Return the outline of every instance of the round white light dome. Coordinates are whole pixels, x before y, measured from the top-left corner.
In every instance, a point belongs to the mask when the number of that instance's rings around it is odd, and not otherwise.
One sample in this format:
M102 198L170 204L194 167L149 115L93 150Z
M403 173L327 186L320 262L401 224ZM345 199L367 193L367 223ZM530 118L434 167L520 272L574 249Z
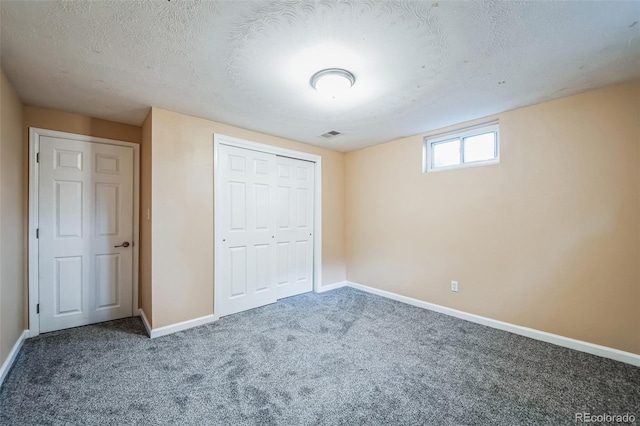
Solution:
M333 98L339 97L343 95L352 87L355 82L355 78L353 74L346 70L335 68L331 68L316 72L311 78L310 85L317 91L323 95Z

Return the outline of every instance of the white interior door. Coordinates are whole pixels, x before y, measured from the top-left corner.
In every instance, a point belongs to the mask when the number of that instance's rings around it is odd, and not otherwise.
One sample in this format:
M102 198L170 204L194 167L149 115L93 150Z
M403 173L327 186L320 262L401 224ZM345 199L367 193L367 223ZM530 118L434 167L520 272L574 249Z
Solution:
M312 291L313 285L313 229L314 220L313 211L315 164L312 162L277 156L277 200L276 257L277 297L282 298Z
M132 315L133 258L132 238L133 234L133 176L134 148L50 137L40 137L39 184L39 236L38 240L39 260L39 277L40 331L44 332L126 317Z
M227 315L275 302L277 300L274 271L275 223L274 196L276 159L275 155L220 144L218 150L219 180L219 193L217 199L219 216L218 221L220 228L217 233L218 240L217 266L220 270L218 276L220 280L217 307L221 316Z

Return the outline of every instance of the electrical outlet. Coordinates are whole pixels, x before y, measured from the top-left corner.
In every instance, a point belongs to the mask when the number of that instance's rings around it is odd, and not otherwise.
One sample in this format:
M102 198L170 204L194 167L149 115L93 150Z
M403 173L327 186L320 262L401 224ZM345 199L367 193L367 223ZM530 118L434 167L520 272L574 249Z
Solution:
M458 292L458 282L456 281L451 281L451 291L456 292Z

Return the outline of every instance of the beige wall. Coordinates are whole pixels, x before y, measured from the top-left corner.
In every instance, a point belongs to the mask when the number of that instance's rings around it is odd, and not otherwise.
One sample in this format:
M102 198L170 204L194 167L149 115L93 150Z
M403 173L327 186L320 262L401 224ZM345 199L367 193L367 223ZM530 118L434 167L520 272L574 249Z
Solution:
M22 142L22 105L4 73L0 71L0 225L0 366L4 362L23 331L27 328L26 317L26 245L25 241L26 229L26 201L22 195L25 187L26 149Z
M346 156L346 218L347 276L350 281L507 322L640 354L640 82L606 88L500 114L501 144L501 163L497 165L423 174L421 168L422 134L350 153ZM460 293L450 292L450 280L459 280Z
M276 146L322 155L323 221L323 285L345 280L344 239L344 154L197 118L159 109L153 108L152 135L152 218L153 250L152 254L153 294L153 328L213 314L214 209L213 202L213 134L218 133Z
M33 127L72 133L90 136L131 142L140 143L141 139L141 127L98 119L82 115L31 106L24 106L23 113L25 125L27 131L26 136L28 145L28 127Z
M141 128L140 165L140 233L139 272L139 306L144 312L147 319L152 327L152 301L151 297L152 293L151 283L152 237L151 219L147 217L147 212L151 211L151 181L152 175L151 154L152 132L152 112L150 110Z
M28 126L141 143L141 199L140 304L154 328L213 314L213 132L323 156L323 284L352 281L492 318L640 354L640 180L640 82L616 86L500 114L502 162L498 165L426 174L421 173L422 134L346 154L155 108L140 127L29 106L23 108L2 74L2 107L0 195L2 241L25 238ZM0 295L0 361L4 358L26 324L25 243L8 251L0 245L2 264ZM460 281L460 293L450 292L449 281ZM6 186L11 179L21 182L22 192ZM22 131L22 147L9 142L19 138ZM146 218L147 208L151 210L151 221Z

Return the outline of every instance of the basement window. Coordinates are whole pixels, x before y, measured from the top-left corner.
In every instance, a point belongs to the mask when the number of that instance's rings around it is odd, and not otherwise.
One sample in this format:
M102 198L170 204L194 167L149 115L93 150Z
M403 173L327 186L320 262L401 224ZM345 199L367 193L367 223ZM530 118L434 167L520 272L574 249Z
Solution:
M492 124L430 137L425 138L423 146L423 172L430 172L499 163L499 126L497 122Z

